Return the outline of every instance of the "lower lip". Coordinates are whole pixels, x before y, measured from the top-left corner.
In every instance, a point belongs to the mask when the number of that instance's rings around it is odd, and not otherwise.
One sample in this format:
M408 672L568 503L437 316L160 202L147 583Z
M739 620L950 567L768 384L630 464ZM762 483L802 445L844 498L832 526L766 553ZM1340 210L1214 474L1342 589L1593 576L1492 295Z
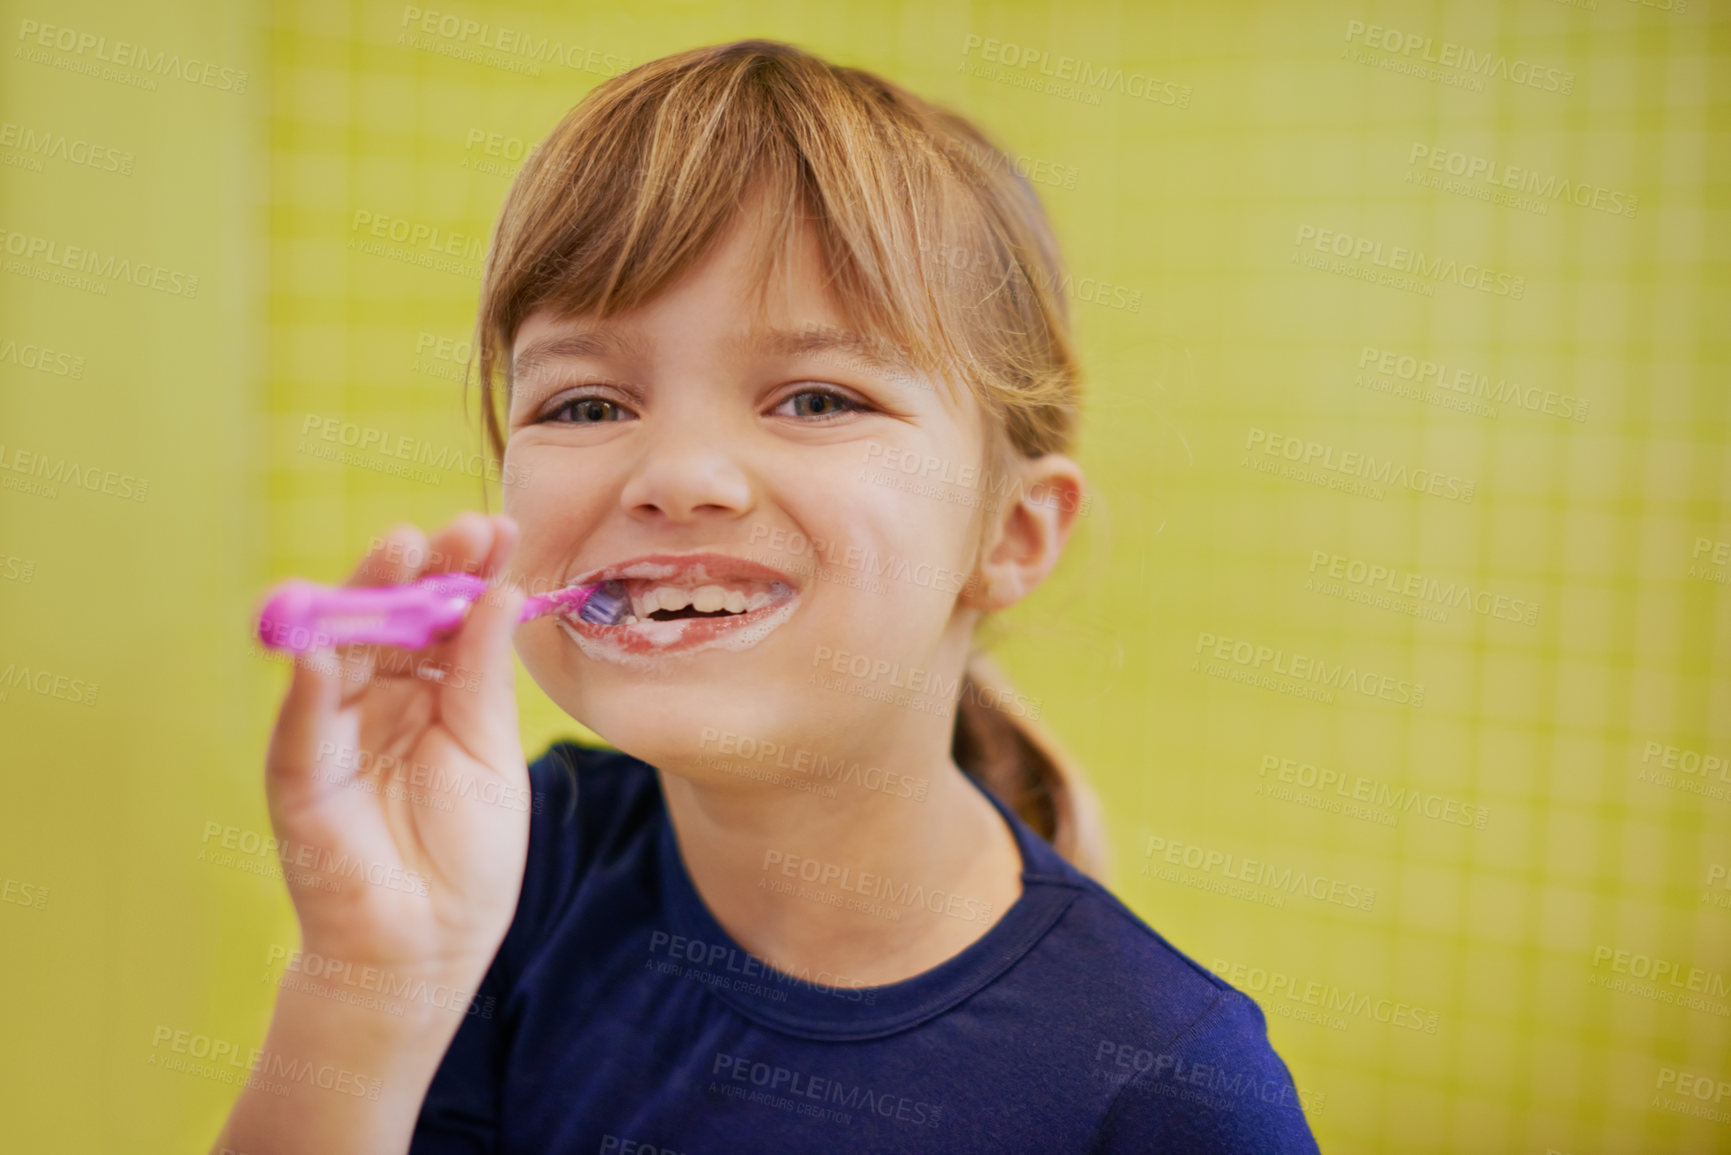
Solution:
M708 649L742 650L757 644L790 616L799 600L797 592L781 601L741 614L718 618L689 618L664 621L641 620L628 625L602 626L565 613L555 616L558 624L589 656L611 661L667 654L686 654Z

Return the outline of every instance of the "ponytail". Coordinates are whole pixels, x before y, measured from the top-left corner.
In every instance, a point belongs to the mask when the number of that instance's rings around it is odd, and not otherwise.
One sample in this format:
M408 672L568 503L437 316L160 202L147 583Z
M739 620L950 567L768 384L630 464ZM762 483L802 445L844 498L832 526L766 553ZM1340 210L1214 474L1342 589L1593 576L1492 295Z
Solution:
M1029 718L1014 715L1002 705L1016 699L1005 675L984 653L971 655L963 677L951 755L958 766L1048 841L1064 859L1105 885L1109 868L1108 847L1102 809L1080 766L1064 753L1049 732Z

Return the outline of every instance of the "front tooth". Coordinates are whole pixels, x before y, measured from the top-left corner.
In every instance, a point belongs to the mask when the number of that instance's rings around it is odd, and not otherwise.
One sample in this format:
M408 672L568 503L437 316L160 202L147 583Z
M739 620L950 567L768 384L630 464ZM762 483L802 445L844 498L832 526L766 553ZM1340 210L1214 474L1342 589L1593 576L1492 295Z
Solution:
M704 585L696 589L691 596L691 603L697 611L707 613L721 610L727 600L728 592L722 587L715 585Z
M732 613L745 613L747 606L747 598L743 592L735 590L727 590L722 609L723 608Z
M743 604L746 609L755 610L769 603L770 597L767 592L758 590L743 599Z
M683 609L690 604L690 597L688 592L675 587L663 586L657 590L659 608L664 610L675 611Z

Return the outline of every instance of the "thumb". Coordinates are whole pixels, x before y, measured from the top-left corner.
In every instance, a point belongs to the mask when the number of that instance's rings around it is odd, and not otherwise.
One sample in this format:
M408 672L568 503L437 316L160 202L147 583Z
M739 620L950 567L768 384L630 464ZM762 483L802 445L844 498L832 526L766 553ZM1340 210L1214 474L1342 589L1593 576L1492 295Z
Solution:
M330 650L295 655L293 674L272 731L265 760L267 793L273 801L292 806L318 793L314 769L322 740L328 740L335 727L342 691L338 661Z
M493 584L474 603L451 649L452 675L441 690L441 713L452 732L476 755L501 768L516 760L520 753L515 692L514 634L526 595L513 585Z

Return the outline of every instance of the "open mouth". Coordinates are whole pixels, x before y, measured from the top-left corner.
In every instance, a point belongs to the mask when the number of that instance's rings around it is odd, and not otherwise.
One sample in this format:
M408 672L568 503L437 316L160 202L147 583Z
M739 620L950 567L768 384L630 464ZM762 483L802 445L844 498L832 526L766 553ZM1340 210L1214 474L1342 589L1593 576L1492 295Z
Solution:
M607 581L609 593L624 599L623 615L617 622L601 625L568 612L556 615L565 632L595 656L660 653L720 646L737 649L755 644L788 617L799 597L794 587L775 570L742 559L715 555L647 558L584 576L584 582Z
M792 591L785 583L755 580L709 581L697 585L679 584L653 579L620 579L630 608L618 625L627 626L640 621L712 620L746 616L784 600Z

